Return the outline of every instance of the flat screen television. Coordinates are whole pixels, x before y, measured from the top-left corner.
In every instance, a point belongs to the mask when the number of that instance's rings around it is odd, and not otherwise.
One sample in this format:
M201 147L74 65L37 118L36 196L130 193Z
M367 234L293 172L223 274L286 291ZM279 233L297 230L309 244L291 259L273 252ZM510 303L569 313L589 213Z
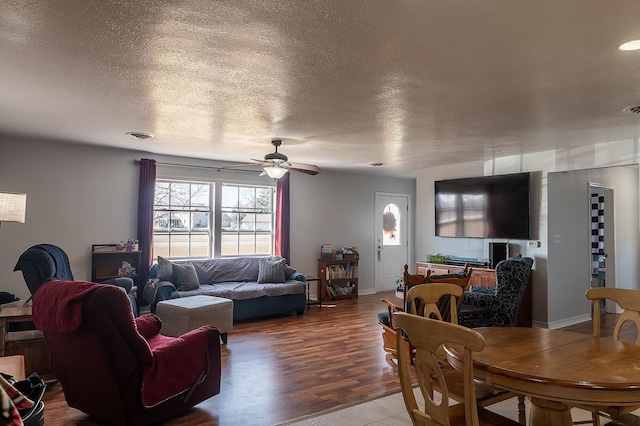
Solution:
M521 239L525 240L530 238L530 173L511 174L435 181L435 235L443 237Z

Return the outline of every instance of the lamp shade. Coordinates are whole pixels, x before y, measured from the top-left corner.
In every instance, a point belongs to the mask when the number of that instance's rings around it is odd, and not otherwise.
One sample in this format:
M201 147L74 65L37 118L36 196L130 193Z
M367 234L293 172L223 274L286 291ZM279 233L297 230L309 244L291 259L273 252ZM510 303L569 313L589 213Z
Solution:
M26 204L26 194L20 193L0 192L0 222L16 222L23 223L25 222Z
M270 178L278 179L284 176L288 171L288 170L275 164L270 166L264 167L264 170Z

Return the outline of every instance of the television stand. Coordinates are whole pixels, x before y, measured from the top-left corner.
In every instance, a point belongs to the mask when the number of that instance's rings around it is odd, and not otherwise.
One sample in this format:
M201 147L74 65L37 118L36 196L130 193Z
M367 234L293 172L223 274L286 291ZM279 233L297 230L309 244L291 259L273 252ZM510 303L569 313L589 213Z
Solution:
M471 258L453 257L454 258L445 259L444 264L448 265L463 266L467 264L474 267L478 267L487 268L490 266L488 261L475 258Z

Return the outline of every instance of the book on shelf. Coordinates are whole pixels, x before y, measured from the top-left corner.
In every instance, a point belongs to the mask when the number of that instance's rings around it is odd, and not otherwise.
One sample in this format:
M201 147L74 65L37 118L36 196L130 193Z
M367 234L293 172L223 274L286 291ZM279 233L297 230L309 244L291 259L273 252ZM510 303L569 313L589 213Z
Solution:
M358 264L354 263L346 263L348 264L328 265L325 269L325 277L327 280L341 278L358 278Z

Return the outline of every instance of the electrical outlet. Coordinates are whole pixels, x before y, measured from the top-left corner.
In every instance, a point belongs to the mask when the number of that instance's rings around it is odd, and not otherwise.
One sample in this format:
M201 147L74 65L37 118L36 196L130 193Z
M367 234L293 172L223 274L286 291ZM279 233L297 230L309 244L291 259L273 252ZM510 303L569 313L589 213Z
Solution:
M540 247L540 241L528 241L528 246L531 247Z

